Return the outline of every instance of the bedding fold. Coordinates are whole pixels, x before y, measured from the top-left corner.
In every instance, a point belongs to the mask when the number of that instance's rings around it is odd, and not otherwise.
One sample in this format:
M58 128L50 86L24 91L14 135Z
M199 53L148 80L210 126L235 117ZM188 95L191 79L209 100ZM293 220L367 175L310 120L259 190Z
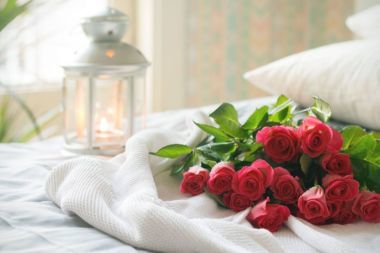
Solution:
M319 228L292 216L288 222L288 228L284 228L277 233L273 234L264 229L255 229L244 219L249 210L238 213L218 207L216 203L205 194L190 198L179 193L179 180L170 176L168 169L173 161L152 156L148 153L170 143L182 143L194 146L205 137L201 131L193 126L192 121L207 123L208 118L200 111L186 114L170 119L173 127L170 131L157 129L143 131L131 138L127 143L125 153L109 160L85 157L67 161L55 167L46 181L46 193L65 213L77 215L89 224L122 241L136 247L155 251L170 252L332 252L368 252L372 248L380 244L380 225L355 223L347 231L357 228L370 229L370 233L359 231L358 241L351 243L339 235L347 227L330 225Z

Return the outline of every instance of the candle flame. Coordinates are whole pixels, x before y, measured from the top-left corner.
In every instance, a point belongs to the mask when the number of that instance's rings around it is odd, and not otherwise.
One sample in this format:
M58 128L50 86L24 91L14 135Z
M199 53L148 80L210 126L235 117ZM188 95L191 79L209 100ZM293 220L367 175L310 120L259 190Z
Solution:
M113 57L115 54L116 53L112 50L107 50L106 52L106 56L109 58L113 58Z
M102 117L100 121L99 131L100 130L102 132L106 132L110 130L110 125L106 118L104 117Z

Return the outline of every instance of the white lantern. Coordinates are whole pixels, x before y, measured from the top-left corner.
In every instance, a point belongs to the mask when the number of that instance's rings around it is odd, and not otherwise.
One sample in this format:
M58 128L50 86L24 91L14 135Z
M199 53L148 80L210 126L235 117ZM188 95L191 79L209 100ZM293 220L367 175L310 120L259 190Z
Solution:
M82 24L82 29L91 40L86 49L78 53L73 63L63 66L65 71L64 86L64 98L65 146L68 150L84 154L92 154L113 155L123 151L126 140L137 130L143 127L146 110L145 95L145 73L149 64L143 54L136 48L120 41L126 31L128 22L127 15L109 7L105 12L93 17L85 18Z

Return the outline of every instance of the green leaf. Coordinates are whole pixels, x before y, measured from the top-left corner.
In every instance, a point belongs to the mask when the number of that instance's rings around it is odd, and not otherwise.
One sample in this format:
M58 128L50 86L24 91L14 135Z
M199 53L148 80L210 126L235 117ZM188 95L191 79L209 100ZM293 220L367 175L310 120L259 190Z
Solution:
M371 155L376 146L376 141L373 135L368 134L360 137L353 141L352 143L346 151L346 152L352 156L360 158L365 158L370 155Z
M368 157L367 155L367 160L368 160L380 166L380 140L376 140L376 146L373 150L371 154Z
M268 112L268 106L262 106L262 107L254 111L254 112L248 119L242 127L247 130L254 130L264 125L268 120L269 115Z
M190 167L193 165L194 157L193 153L188 155L184 158L184 160L180 162L175 164L172 168L170 175L173 176L177 175L184 172L185 171Z
M194 122L200 129L209 134L215 137L218 142L221 141L229 141L230 139L230 137L228 136L220 129L210 125L202 124Z
M285 123L291 120L293 115L292 114L292 113L294 109L294 105L293 101L289 99L286 96L282 95L277 99L277 101L274 107L270 112L269 120L272 122L281 123Z
M331 111L330 106L327 102L316 96L313 97L314 101L314 102L311 108L311 112L319 119L324 122L327 122L331 116Z
M300 163L301 169L305 175L308 175L309 173L309 169L312 161L310 157L305 154L302 154L301 158L300 159Z
M225 142L223 143L213 143L207 144L199 147L198 146L196 150L200 152L201 156L203 156L202 160L211 160L217 162L230 159L231 154L235 152L237 148L237 144L236 144L232 142Z
M222 200L220 196L216 195L211 193L206 190L205 189L205 193L208 194L206 195L215 201L218 205L219 206L225 208L227 208L223 201Z
M207 144L203 146L197 148L197 149L204 150L209 149L218 153L224 154L227 153L231 153L235 151L238 145L233 142L224 142L222 143L213 143Z
M366 185L367 179L368 177L369 169L371 165L371 164L364 160L360 159L356 159L351 157L351 159L350 159L352 164L354 176L357 181L359 182L361 187L367 186Z
M190 153L194 150L192 148L186 145L178 144L172 144L163 147L156 152L150 152L151 156L152 155L169 158L176 158Z
M257 151L263 147L262 143L254 143L250 144L244 143L240 143L238 144L239 146L239 150L252 152L256 152Z
M376 166L372 164L369 167L368 172L368 176L366 184L369 189L369 190L378 192L379 194L380 190L380 166Z
M343 145L343 150L344 150L348 149L351 144L360 137L366 134L365 130L362 128L358 126L348 126L343 129L342 134L344 142Z
M240 124L238 120L238 115L236 110L233 105L232 105L228 103L224 103L220 106L213 112L210 115L225 133L234 137L240 138L244 138L248 137L248 134L242 129Z

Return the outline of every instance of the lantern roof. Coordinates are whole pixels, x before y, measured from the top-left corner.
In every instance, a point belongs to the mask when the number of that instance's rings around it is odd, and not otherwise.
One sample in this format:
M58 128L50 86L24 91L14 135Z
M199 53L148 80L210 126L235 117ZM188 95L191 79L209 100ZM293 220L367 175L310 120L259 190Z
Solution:
M138 49L131 45L121 41L127 29L128 23L128 17L123 13L115 9L108 7L107 9L96 15L84 18L82 24L82 29L90 41L86 48L75 53L73 62L62 67L68 72L77 72L85 74L114 74L125 75L145 71L149 64L146 58Z

